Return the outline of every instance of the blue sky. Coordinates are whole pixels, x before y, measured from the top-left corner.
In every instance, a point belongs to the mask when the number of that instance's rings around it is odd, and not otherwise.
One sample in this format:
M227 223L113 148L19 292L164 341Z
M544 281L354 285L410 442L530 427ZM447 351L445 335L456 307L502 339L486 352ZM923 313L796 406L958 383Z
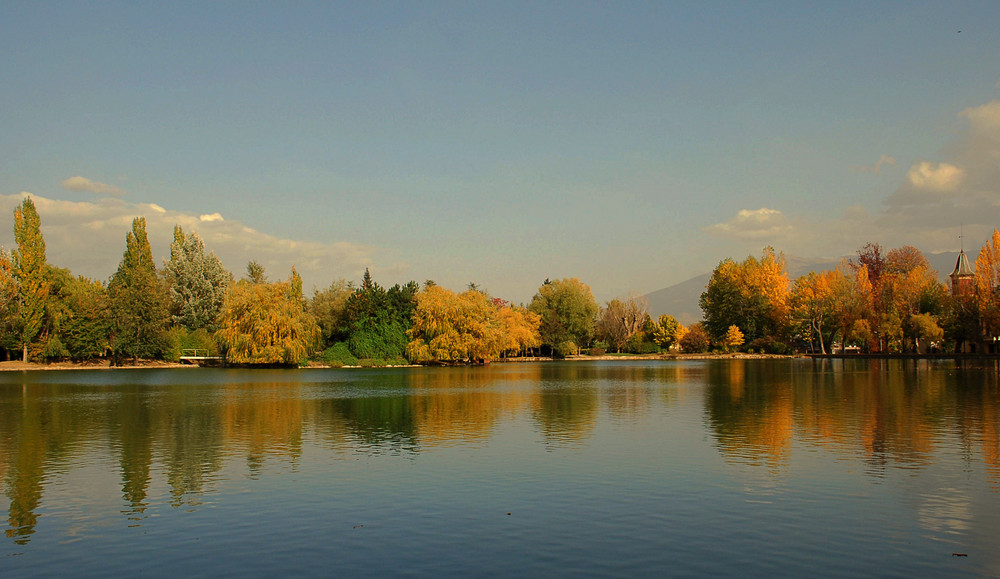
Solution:
M86 3L9 1L0 6L0 211L10 213L26 192L40 208L51 263L103 280L118 266L131 217L145 215L156 255L165 256L174 222L198 233L237 275L255 258L277 279L296 266L308 286L326 286L336 278L358 279L366 266L382 284L430 279L457 290L473 280L500 297L526 302L545 278L580 277L602 301L633 291L647 293L710 270L725 256L741 258L769 244L789 255L826 258L847 255L868 241L939 251L955 249L963 225L969 246L979 247L1000 220L1000 2L348 2ZM12 246L12 220L0 230L0 244Z

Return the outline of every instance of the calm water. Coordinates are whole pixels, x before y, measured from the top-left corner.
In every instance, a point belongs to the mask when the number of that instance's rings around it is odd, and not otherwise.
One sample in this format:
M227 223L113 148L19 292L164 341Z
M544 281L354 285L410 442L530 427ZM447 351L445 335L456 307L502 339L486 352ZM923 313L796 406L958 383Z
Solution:
M7 576L280 576L441 576L856 575L935 576L1000 575L1000 375L996 363L732 360L728 361L545 363L468 368L262 371L196 369L3 373L0 379L0 506L6 513L0 573Z

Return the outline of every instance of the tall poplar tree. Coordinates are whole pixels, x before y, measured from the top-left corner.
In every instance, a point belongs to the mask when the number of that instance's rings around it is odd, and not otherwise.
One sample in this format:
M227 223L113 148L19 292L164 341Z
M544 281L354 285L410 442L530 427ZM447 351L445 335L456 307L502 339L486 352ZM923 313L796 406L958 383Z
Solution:
M165 349L164 336L168 318L167 298L158 278L146 231L146 223L143 217L133 219L131 231L126 234L126 249L118 269L109 281L108 290L112 321L112 341L116 362L121 355L127 355L135 360L139 357L158 357Z
M37 335L42 325L49 288L45 273L46 257L45 243L40 230L40 218L30 197L26 197L14 212L14 230L17 249L12 251L13 272L18 282L20 314L18 319L19 339L23 354L23 361L28 362L28 347Z

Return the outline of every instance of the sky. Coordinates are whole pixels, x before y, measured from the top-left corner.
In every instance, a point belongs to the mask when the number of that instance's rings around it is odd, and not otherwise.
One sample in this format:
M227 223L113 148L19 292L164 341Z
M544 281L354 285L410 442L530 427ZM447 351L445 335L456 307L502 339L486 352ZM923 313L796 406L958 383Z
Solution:
M981 247L1000 219L1000 2L667 2L511 1L495 2L0 2L0 218L0 245L13 247L13 209L29 194L39 210L50 263L104 281L119 265L132 218L144 215L157 263L168 255L174 224L199 235L238 278L253 259L274 279L286 278L294 265L309 292L341 278L358 281L367 267L381 285L429 280L458 291L472 281L495 296L526 303L545 279L576 277L591 286L598 301L661 289L711 270L722 258L758 255L765 246L802 258L841 258L868 242L934 252Z

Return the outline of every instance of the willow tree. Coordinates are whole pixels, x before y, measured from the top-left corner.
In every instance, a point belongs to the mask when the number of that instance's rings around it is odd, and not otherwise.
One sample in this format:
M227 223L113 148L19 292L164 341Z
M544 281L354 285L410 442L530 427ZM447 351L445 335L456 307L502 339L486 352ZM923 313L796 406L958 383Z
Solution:
M269 283L264 281L263 270L258 267L249 267L249 276L231 285L226 295L219 318L220 328L216 335L226 351L227 362L235 364L258 365L296 365L304 361L319 341L320 331L312 315L307 312L300 293L297 298L293 289L294 274L289 281Z
M412 361L465 361L483 362L498 358L506 352L515 352L540 345L538 330L540 319L538 315L521 308L511 306L476 289L457 294L437 285L428 287L417 295L412 328L407 332L411 340L407 347L407 354Z
M17 247L12 253L13 272L17 280L19 301L18 334L24 362L28 362L28 348L37 335L42 326L49 289L46 273L46 246L40 230L40 218L30 197L26 197L14 212L14 230Z
M122 355L132 357L134 361L141 357L160 357L167 349L165 334L169 317L166 293L158 277L146 231L146 223L143 217L133 219L131 231L126 234L126 249L118 269L108 283L108 296L111 314L112 346L116 364Z

